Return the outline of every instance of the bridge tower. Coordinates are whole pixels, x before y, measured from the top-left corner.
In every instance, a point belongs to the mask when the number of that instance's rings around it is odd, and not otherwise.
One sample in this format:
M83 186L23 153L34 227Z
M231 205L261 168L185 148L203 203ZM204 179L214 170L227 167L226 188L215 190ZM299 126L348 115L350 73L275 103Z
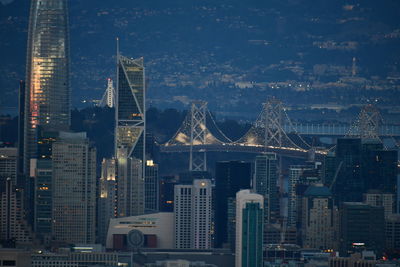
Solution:
M382 118L380 113L378 109L373 104L368 104L362 108L357 119L351 127L347 136L353 136L358 137L364 139L373 139L380 140L379 136L380 132L380 126L382 123Z
M285 134L283 127L283 103L279 100L275 98L272 98L267 101L269 102L263 104L262 128L266 129L265 130L264 135L264 144L265 148L268 146L282 147L282 140Z
M206 158L206 150L201 150L198 152L193 151L193 145L206 145L207 129L206 124L207 106L207 102L203 101L195 101L191 103L190 133L190 152L189 171L207 171Z
M379 110L373 105L366 105L361 111L360 115L359 116L359 133L361 138L366 139L379 139L379 132L381 120L381 116Z

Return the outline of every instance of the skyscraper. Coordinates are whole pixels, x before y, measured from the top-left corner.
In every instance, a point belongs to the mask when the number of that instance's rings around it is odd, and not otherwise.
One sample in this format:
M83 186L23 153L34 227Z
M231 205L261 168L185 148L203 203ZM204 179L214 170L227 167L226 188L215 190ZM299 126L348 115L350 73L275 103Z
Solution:
M159 193L158 172L158 165L151 160L147 160L146 162L145 181L145 211L146 213L150 213L158 211L159 207L158 208L159 201L158 196L159 198Z
M69 243L95 243L96 186L96 150L90 147L89 143L85 133L72 133L60 132L60 138L52 144L53 188L52 197L53 201L52 206L53 210L52 215L53 219L52 230L54 240Z
M287 222L288 226L294 227L296 226L297 218L297 200L296 188L299 183L300 177L303 173L305 170L309 170L313 168L311 166L299 165L292 165L289 169L289 196L288 201L289 199L288 206L288 220Z
M175 233L175 247L179 249L211 249L211 207L212 203L211 180L207 179L195 179L192 185L176 185L174 189L174 197Z
M116 118L115 137L115 154L117 158L123 156L128 158L133 157L142 161L143 174L144 173L145 159L145 77L144 79L145 71L143 63L143 58L135 59L130 59L118 54L117 73L118 80L116 95L117 99L116 104L116 110L115 114Z
M146 162L145 145L145 85L143 58L136 59L132 59L122 56L118 52L117 59L117 79L116 102L116 108L115 117L116 121L115 134L115 154L118 166L118 177L117 175L118 190L117 199L119 216L130 216L139 215L144 213L144 190L145 166Z
M262 195L251 193L250 190L241 190L236 195L236 250L235 257L236 267L259 267L263 266L263 221L264 217L263 212L263 207L264 201Z
M230 243L234 246L234 240L235 203L236 193L242 189L250 189L251 181L251 164L247 162L237 161L225 161L221 162L217 162L216 165L215 206L215 240L214 247L220 247L225 243ZM228 213L233 210L232 214ZM227 209L230 205L231 209Z
M256 193L262 195L264 198L264 209L265 223L270 223L274 222L278 219L279 215L279 200L277 182L278 177L277 162L277 155L274 153L267 153L256 157L255 164L255 177L253 185Z
M355 252L363 250L372 250L379 254L381 253L384 247L385 238L384 207L375 207L359 202L344 202L340 210L340 252L346 255L352 251Z
M100 198L98 198L98 228L97 232L98 242L105 244L109 222L111 218L115 218L117 215L117 191L116 193L117 187L116 178L117 166L116 161L113 157L113 159L103 159L101 166L100 191Z
M24 145L24 170L27 175L28 172L30 159L36 157L36 150L37 130L40 126L45 129L60 130L68 130L70 125L70 107L69 54L68 13L67 0L32 0L31 5L28 36L26 74Z
M321 184L317 184L315 185L309 186L304 195L303 199L302 234L303 246L307 248L326 249L332 249L336 248L334 229L335 230L336 209L333 204L333 198L329 189Z

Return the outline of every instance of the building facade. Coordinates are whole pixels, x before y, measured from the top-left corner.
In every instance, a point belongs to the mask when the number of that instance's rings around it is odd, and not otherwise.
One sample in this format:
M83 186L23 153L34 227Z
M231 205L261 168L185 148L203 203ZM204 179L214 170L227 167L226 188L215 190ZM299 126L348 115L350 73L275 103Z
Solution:
M67 0L33 0L31 3L28 36L25 96L24 157L24 170L28 175L30 159L36 157L36 153L37 131L39 127L47 129L60 130L68 130L70 125L70 91L69 70L70 66L69 57L69 44L68 13Z
M335 222L337 213L334 204L332 195L329 189L321 184L317 184L308 188L305 193L303 199L302 234L303 247L307 248L322 249L335 249L336 247Z
M250 189L251 183L251 164L247 162L237 161L225 161L216 163L215 202L215 240L214 247L222 247L224 243L234 244L234 235L230 235L230 233L234 233L235 217L235 213L230 211L235 211L235 203L236 193L242 189Z
M56 241L68 243L77 243L86 244L95 242L96 188L96 150L90 146L85 133L72 133L60 132L60 140L53 143L52 160L53 168L52 219L53 217L52 231L53 237Z
M384 210L383 207L374 207L361 202L344 202L340 210L340 251L345 255L350 252L354 252L362 250L372 250L379 255L385 246L384 242L385 238Z
M176 185L174 189L174 204L175 240L175 248L184 249L211 249L212 203L212 197L211 180L207 179L195 179L192 185Z
M105 240L107 235L108 226L110 219L117 217L117 185L116 181L117 169L117 162L115 158L110 159L103 159L101 166L100 189L100 196L98 199L98 227L97 231L98 235L98 239L97 239L100 243L105 244Z
M159 209L159 192L158 169L158 165L151 160L147 160L146 162L145 175L145 211L146 213L157 212Z
M236 193L236 230L235 267L259 267L263 266L263 253L264 217L263 210L264 200L262 195L251 193L250 190L242 190Z
M274 153L266 153L256 157L255 162L254 188L256 193L262 195L264 198L264 209L265 223L272 223L278 220L279 216L279 200L277 183L278 177L278 164L277 155Z
M115 156L118 162L117 174L118 192L117 198L118 212L118 216L132 216L144 213L145 197L144 186L146 157L145 148L145 114L146 110L145 103L145 71L143 63L143 58L135 59L131 59L123 56L118 53L117 58L117 76L116 107L115 118L116 122L115 133Z
M297 199L296 188L299 183L300 179L300 177L306 169L307 170L313 169L309 166L299 165L293 165L289 167L289 184L288 195L289 193L288 200L288 212L287 225L290 227L296 227L297 219Z

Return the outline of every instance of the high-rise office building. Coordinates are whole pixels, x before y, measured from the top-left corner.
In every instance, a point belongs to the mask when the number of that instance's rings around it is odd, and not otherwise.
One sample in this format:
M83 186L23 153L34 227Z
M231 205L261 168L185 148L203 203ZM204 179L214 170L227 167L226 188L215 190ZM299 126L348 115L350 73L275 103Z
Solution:
M371 190L379 190L385 193L389 193L396 194L395 190L397 181L397 162L398 158L397 151L383 150L383 144L375 140L365 140L354 138L343 138L338 139L335 156L329 155L325 161L325 167L324 184L332 188L332 192L335 198L336 203L352 201L353 202L361 202L363 199L363 194Z
M172 212L174 209L174 188L177 183L178 185L178 183L177 179L173 176L165 176L167 177L162 177L159 182L159 211L162 212Z
M312 168L311 166L297 165L293 165L289 167L289 190L288 195L289 193L288 202L288 212L287 225L290 227L295 227L297 222L297 200L296 188L300 181L300 178L304 171L309 170L313 169Z
M361 172L361 153L362 149L361 144L361 139L344 138L339 140L338 138L336 150L336 163L337 173L336 177L332 178L332 184L333 182L332 190L336 199L335 203L339 203L345 201L362 201L362 196L364 188Z
M236 230L235 267L259 267L263 266L263 228L264 224L263 222L264 218L263 211L264 200L262 195L251 193L250 190L242 190L236 193Z
M384 193L392 194L396 194L396 189L398 168L397 164L398 160L398 150L384 150L381 143L380 145L381 148L377 149L369 150L363 153L363 177L365 180L365 193L369 190L379 190Z
M43 129L38 132L37 153L37 159L31 159L30 167L31 171L30 175L33 181L32 187L33 187L31 200L26 204L27 210L32 209L33 211L33 228L36 235L39 240L44 243L48 243L51 239L52 235L52 207L53 177L52 146L55 141L59 139L59 132L53 131L44 131Z
M38 239L45 243L51 240L52 230L52 199L53 185L52 181L53 176L52 161L51 159L39 159L30 165L36 165L30 167L34 167L34 197L33 201L34 209L33 229Z
M10 178L13 184L16 185L17 179L17 171L18 153L17 148L11 147L3 147L5 148L0 148L0 182L1 186L3 186L7 180L9 178Z
M388 250L399 250L400 248L400 214L392 214L385 218L385 249Z
M98 242L105 244L110 219L117 217L117 185L116 181L117 169L117 162L115 158L110 159L103 159L101 166L100 189L100 198L98 198L98 227L97 231L98 235Z
M382 193L381 191L377 190L371 190L364 194L364 203L365 203L372 206L378 207L382 207L384 208L384 212L385 218L386 218L395 213L395 205L396 201L395 198L395 194L387 193Z
M135 216L144 214L145 207L145 203L144 190L145 190L143 170L142 167L142 161L138 159L134 158L128 158L120 155L120 158L117 159L117 207L118 217Z
M174 201L175 247L179 249L211 249L211 234L212 212L212 197L211 180L207 179L195 179L192 185L175 185L174 192Z
M52 148L53 181L52 204L53 211L52 214L53 219L52 232L54 240L69 243L95 243L95 235L96 193L96 150L90 146L85 133L74 133L60 132L59 140L53 143Z
M235 206L236 193L242 189L250 189L251 183L251 163L240 161L225 161L221 162L217 162L216 165L215 190L215 214L214 218L215 224L215 238L214 247L222 247L226 243L234 244L234 238L235 210L236 204Z
M13 246L21 244L26 245L32 244L33 236L27 223L25 219L24 208L23 203L23 192L15 187L14 183L12 181L9 177L0 187L0 240L3 245L9 246Z
M17 148L11 147L0 148L0 240L3 245L28 244L32 242L32 235L28 226L24 206L24 191L17 187L17 167L18 157Z
M151 160L147 160L146 162L145 175L145 211L146 213L150 213L158 211L158 207L159 201L158 199L159 195L158 170L158 165Z
M40 126L45 129L62 130L68 130L70 125L70 105L69 58L68 10L67 5L67 0L32 0L31 3L29 24L26 75L25 112L24 143L24 171L28 175L30 159L36 157L37 130Z
M116 121L115 134L115 154L117 161L117 176L118 192L117 196L118 210L118 216L130 216L139 215L144 213L145 197L144 187L146 157L145 148L145 84L143 58L136 59L132 59L122 56L118 52L117 59L117 78L116 101L116 108L115 117Z
M278 173L277 164L278 166L277 155L274 153L266 153L256 157L255 162L254 188L256 193L262 195L264 198L264 209L265 223L272 223L278 220L279 216L279 199L277 183L278 177Z
M118 60L117 71L118 80L116 94L116 110L115 114L116 118L115 137L115 154L117 158L121 157L136 158L142 161L143 169L144 174L145 158L145 85L145 69L143 63L143 58L135 59L130 59L118 54Z
M375 207L359 202L344 202L340 210L340 250L344 255L350 252L355 252L365 250L373 250L375 253L380 254L384 248L385 238L385 234L384 211L383 207Z
M329 189L321 184L316 184L308 188L304 194L302 209L303 207L302 226L302 235L303 247L319 249L332 249L336 248L335 231L335 222L337 214L332 195Z

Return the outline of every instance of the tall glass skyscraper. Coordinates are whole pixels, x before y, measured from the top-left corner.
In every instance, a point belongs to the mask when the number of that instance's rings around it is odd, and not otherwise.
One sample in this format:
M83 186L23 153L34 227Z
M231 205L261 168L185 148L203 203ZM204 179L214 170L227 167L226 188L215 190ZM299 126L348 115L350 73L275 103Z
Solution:
M117 74L118 78L117 91L115 141L115 154L118 158L122 156L137 158L143 162L143 172L144 174L145 140L145 88L144 71L143 58L135 59L130 59L124 56L118 55L118 70Z
M24 169L26 173L29 169L29 160L36 156L36 151L37 129L40 128L55 130L68 130L70 123L70 95L69 72L69 49L68 16L67 0L32 0L31 3L28 38L25 105L24 158Z
M115 121L116 119L115 136L115 153L118 164L118 176L117 180L118 186L118 196L117 203L119 216L136 216L144 213L144 193L145 165L146 161L145 154L145 77L143 58L136 59L132 59L122 56L118 52L117 59L117 77L116 104Z

